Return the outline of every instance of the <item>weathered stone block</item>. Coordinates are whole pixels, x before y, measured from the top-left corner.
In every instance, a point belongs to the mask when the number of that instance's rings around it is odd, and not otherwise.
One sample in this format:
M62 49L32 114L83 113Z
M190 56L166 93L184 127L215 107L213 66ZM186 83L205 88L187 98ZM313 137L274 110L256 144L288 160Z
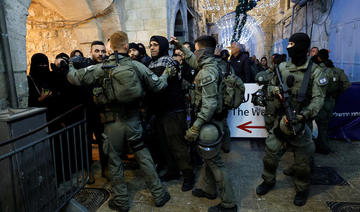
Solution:
M27 79L26 72L25 70L21 72L15 72L14 74L16 86L16 90L19 102L19 106L20 108L24 108L28 106L27 105L28 101L27 102L28 94L28 84Z
M139 31L144 29L144 26L143 21L139 20L127 20L125 26L126 24L126 30L129 31Z
M5 105L3 104L7 104L7 98L8 96L7 91L8 93L7 84L7 80L5 72L0 72L0 83L1 81L0 86L0 110L4 109L3 105L4 107Z
M136 9L141 8L141 6L142 2L131 0L125 0L125 8L128 9Z
M152 18L152 9L150 8L143 8L136 10L136 15L138 18L138 20L143 19L148 19Z
M153 18L166 18L167 16L167 11L166 7L159 7L157 8L153 8L151 9L152 17Z
M138 17L137 14L137 10L133 9L132 10L128 10L126 11L127 15L127 20L140 20L138 19L142 16Z
M25 36L26 34L26 22L28 14L28 8L19 2L21 1L8 0L4 0L4 5L6 20L7 27L9 32L14 32Z
M133 31L129 31L131 32L127 32L128 36L129 42L137 42L138 41L137 36L137 32Z
M11 57L13 69L17 71L22 70L26 70L26 41L25 36L21 35L18 34L13 32L9 32L9 40Z
M144 24L144 29L147 30L153 30L160 29L161 25L160 27L160 20L162 19L149 19L147 20L143 20Z
M145 43L148 43L150 39L151 35L150 36L149 31L138 31L137 34L137 39L141 41L148 41Z

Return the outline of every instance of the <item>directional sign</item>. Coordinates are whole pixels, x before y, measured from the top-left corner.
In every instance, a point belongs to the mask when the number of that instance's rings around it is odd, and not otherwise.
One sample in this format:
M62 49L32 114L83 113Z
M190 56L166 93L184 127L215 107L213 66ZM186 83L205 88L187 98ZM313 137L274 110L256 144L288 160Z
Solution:
M265 128L264 115L265 110L263 107L255 106L251 103L251 98L252 98L251 94L257 91L261 87L254 83L246 83L245 86L244 102L240 106L239 108L229 111L228 119L228 123L231 135L231 137L247 137L260 138L267 137L268 134Z
M264 126L247 126L252 123L252 121L248 121L250 122L247 122L241 125L237 126L237 128L238 128L245 131L249 133L253 133L251 132L253 131L247 130L251 128L256 129L262 129L266 127Z

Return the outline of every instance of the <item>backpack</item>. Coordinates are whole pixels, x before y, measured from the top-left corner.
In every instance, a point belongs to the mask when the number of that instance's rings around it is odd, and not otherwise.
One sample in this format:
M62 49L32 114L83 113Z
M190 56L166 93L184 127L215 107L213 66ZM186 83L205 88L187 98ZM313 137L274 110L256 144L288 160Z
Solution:
M223 107L227 109L234 109L238 108L243 101L244 97L245 88L243 82L240 77L236 76L235 74L231 72L230 67L230 63L226 61L226 71L224 75L222 68L218 63L219 75L219 93L221 97L223 103Z
M97 83L98 86L93 89L93 93L96 98L96 103L100 104L119 103L129 103L139 99L144 96L144 92L142 88L141 82L137 74L137 67L133 63L131 59L127 57L122 57L119 62L116 57L117 65L105 65L109 61L105 61L102 67L103 74L98 78Z
M328 83L326 87L326 96L336 96L340 87L340 80L338 75L335 69L337 68L332 68L326 67L324 70L325 73L328 80Z

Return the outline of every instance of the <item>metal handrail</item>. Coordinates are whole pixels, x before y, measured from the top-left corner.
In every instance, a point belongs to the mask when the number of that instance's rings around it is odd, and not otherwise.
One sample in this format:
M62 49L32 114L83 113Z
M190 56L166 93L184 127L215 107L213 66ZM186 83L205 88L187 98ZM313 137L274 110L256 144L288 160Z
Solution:
M66 116L76 110L84 106L81 104L76 106L64 113L48 122L42 125L35 129L21 135L10 139L0 144L0 147L11 143L28 136L37 132L47 127L51 124Z

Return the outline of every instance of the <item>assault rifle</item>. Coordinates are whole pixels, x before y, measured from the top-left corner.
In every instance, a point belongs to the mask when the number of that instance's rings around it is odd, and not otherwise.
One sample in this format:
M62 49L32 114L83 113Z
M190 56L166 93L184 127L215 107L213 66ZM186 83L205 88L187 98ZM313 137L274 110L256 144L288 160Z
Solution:
M289 90L286 84L283 83L279 69L279 67L277 66L275 67L275 71L278 81L279 81L280 95L281 93L280 98L282 105L285 110L285 115L288 122L293 131L294 135L296 135L296 132L295 125L297 121L296 114L294 110L291 106L291 102L289 92Z

